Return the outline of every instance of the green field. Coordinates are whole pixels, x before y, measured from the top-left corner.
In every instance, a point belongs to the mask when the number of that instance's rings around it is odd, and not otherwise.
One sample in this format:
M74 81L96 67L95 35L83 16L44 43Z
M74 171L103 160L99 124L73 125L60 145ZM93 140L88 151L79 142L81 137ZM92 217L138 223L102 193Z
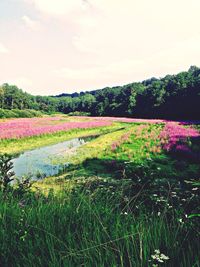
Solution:
M70 158L66 155L59 159L55 157L55 161L66 162L70 163L67 169L59 175L34 182L30 188L25 184L13 185L0 193L0 223L1 227L0 236L0 266L44 266L57 267L64 266L113 267L117 266L144 267L163 266L196 267L200 266L199 217L200 164L192 159L182 155L170 153L163 149L163 141L160 136L165 126L164 124L141 123L122 123L118 122L106 127L85 129L77 129L21 139L3 140L0 145L0 152L12 154L78 137L96 135L95 139L78 148L77 153ZM187 143L197 153L200 149L199 141L188 137Z

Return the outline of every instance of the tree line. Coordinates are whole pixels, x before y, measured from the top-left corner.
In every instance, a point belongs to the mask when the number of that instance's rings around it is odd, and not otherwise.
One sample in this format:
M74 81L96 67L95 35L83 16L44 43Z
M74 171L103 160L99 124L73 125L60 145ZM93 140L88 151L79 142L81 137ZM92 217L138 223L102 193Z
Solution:
M200 111L200 68L195 66L191 66L188 71L182 72L175 75L168 75L161 79L153 78L140 82L135 82L123 86L107 87L103 89L86 92L67 94L64 93L57 96L34 96L23 91L16 86L4 84L0 87L0 109L17 109L21 110L30 109L51 113L56 112L61 112L67 114L80 114L88 114L92 116L124 116L129 117L152 118L181 119L199 119Z

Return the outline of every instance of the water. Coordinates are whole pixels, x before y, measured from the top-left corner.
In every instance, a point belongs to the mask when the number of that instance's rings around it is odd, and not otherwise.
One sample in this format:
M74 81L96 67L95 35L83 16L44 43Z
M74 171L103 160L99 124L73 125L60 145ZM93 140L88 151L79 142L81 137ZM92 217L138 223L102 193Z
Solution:
M58 144L43 147L25 152L21 154L16 158L15 157L12 161L14 165L13 170L15 173L16 177L30 177L33 179L39 179L50 176L56 175L63 171L70 164L67 162L61 164L57 162L64 157L68 158L76 153L76 149L81 146L85 144L89 141L96 137L85 137L81 138L75 138L68 141L58 143Z

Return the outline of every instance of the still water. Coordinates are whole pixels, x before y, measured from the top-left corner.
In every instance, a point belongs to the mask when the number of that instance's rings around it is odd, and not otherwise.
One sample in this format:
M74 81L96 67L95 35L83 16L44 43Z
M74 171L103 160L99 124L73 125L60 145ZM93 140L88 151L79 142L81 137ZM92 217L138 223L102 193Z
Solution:
M96 137L84 137L82 138L75 138L67 141L52 145L43 147L25 152L21 154L16 158L15 157L12 161L14 165L13 171L17 177L25 177L29 176L33 179L40 179L45 177L52 176L58 174L64 170L68 166L68 162L63 163L59 163L59 158L63 158L64 156L68 158L76 153L76 149L81 146L85 144ZM57 159L57 164L56 162Z

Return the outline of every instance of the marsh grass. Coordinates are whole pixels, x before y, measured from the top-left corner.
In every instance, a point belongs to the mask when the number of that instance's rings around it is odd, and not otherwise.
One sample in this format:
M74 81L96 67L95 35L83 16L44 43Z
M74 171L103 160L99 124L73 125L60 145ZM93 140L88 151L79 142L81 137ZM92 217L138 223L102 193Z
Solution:
M34 136L25 138L13 139L5 139L1 140L0 145L0 153L16 154L24 151L29 150L48 145L54 144L72 139L78 137L84 137L92 135L99 135L119 130L121 128L125 127L125 125L120 123L114 123L113 125L105 127L81 129L74 129L67 131L62 131L51 134L45 134L38 136Z
M0 262L1 266L35 266L50 266L54 267L67 266L92 266L90 267L99 266L139 266L153 266L151 256L155 249L160 249L160 251L169 257L168 261L158 266L178 266L182 267L195 266L199 266L198 257L200 246L197 234L192 224L188 225L179 222L180 215L174 210L171 211L170 218L165 209L158 215L157 211L148 212L143 205L137 214L122 208L122 190L114 191L114 194L108 194L104 192L105 187L100 190L90 192L88 186L74 187L74 190L64 190L55 195L51 190L47 196L37 193L28 193L21 199L14 197L12 193L8 194L5 200L5 195L0 194L1 203L0 210L0 223L1 227L0 236L1 247L0 248Z
M34 184L31 190L20 196L13 191L5 193L0 192L0 244L0 266L19 267L44 267L77 267L81 266L92 267L151 267L155 266L184 267L200 267L199 254L200 249L199 206L199 179L193 179L199 173L199 166L186 161L182 162L177 158L172 158L161 150L159 136L163 126L146 124L144 128L139 124L122 124L125 129L121 129L122 123L102 130L103 135L79 149L79 157L75 157L67 171L58 177L47 178ZM95 133L101 129L87 129L58 134L53 141L64 138L69 138L75 135ZM129 130L133 131L129 138L114 150L112 150L112 143L120 140L125 133ZM53 136L43 137L37 137L39 144L52 141ZM21 140L21 148L26 147L28 141ZM185 183L184 189L180 183L183 179ZM12 140L7 148L12 149ZM13 147L18 147L14 140ZM164 258L163 263L157 260Z

